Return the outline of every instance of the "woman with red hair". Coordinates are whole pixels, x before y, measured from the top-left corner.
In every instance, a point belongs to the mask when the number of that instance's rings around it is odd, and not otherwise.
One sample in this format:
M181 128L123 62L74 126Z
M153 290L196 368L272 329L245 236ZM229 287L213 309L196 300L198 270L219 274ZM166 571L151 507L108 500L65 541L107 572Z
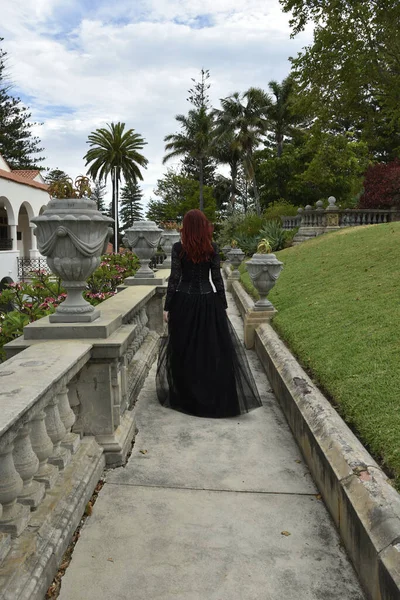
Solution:
M193 415L218 418L239 415L262 405L243 347L226 315L227 303L220 268L220 260L217 247L212 241L212 226L200 210L191 210L184 216L181 240L172 247L171 270L164 309L164 318L168 323L168 337L162 338L157 369L157 394L162 405ZM210 283L210 273L216 292Z

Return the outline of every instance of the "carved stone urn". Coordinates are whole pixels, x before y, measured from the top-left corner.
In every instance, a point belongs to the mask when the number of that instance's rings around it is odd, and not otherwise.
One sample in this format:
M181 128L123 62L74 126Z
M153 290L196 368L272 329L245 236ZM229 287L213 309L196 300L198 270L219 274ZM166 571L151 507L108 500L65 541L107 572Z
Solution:
M51 323L64 322L90 322L99 317L100 311L96 309L83 298L82 293L87 287L86 280L100 264L100 257L106 250L109 239L113 231L110 226L114 221L97 210L96 202L85 197L77 199L59 199L53 198L48 204L42 215L34 217L32 221L36 226L34 233L37 237L39 251L46 257L49 267L54 274L60 277L67 292L67 296L64 302L57 307L56 312L49 317Z
M125 236L127 242L139 259L141 266L134 276L135 279L150 279L155 277L153 270L149 267L149 263L158 248L163 230L157 227L156 223L152 221L135 221L131 228L126 229Z
M227 252L227 256L231 264L233 265L234 269L231 274L231 278L236 279L240 279L240 274L238 268L242 262L246 254L239 248L234 248Z
M163 262L162 267L165 268L171 268L171 254L172 248L174 243L180 241L180 234L177 230L173 230L169 229L170 230L164 230L161 237L160 245L167 257Z
M246 266L253 284L257 290L261 298L254 304L254 310L259 311L268 311L275 310L271 302L267 299L267 295L273 287L280 274L284 264L278 260L275 255L271 253L267 254L255 253L249 261L246 262Z

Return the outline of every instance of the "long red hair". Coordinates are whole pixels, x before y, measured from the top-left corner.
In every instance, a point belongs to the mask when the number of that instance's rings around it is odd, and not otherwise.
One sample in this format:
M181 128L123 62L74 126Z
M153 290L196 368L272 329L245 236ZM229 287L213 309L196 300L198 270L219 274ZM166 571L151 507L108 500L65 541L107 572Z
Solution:
M215 251L211 243L213 229L211 224L206 217L203 212L197 209L194 209L187 212L184 216L181 236L183 251L192 262L197 263L210 259Z

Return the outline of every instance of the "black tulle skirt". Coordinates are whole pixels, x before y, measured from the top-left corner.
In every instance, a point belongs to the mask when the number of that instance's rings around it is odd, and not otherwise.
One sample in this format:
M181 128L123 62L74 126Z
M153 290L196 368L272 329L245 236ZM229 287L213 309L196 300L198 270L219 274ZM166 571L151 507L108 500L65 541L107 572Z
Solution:
M234 416L250 411L262 405L243 347L227 316L220 298L216 293L202 294L191 294L175 292L169 313L168 335L160 338L160 346L156 378L158 399L162 405L183 412L202 417L220 418Z

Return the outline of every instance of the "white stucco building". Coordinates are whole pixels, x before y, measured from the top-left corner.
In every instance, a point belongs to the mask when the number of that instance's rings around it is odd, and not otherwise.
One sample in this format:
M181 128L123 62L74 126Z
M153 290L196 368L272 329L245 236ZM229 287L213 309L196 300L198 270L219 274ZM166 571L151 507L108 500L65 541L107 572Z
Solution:
M18 258L34 259L40 256L37 249L36 238L33 234L34 225L30 221L33 216L40 214L46 206L50 198L47 191L48 187L38 170L12 170L0 154L0 280L4 277L11 277L13 281L18 281Z

